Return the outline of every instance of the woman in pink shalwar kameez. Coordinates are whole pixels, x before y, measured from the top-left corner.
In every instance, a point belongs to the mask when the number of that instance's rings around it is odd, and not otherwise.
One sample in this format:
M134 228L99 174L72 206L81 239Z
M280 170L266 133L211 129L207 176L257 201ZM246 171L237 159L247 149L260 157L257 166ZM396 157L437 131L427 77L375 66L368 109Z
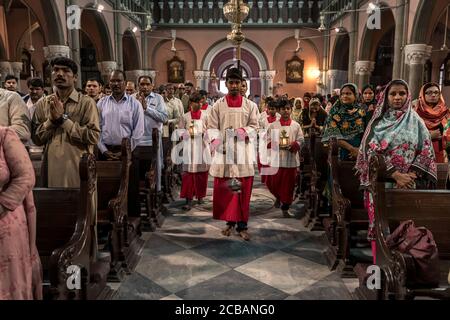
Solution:
M5 127L0 127L0 220L0 300L21 300L42 299L42 272L40 260L35 243L36 239L36 213L32 191L35 181L35 175L33 167L25 148L14 131Z

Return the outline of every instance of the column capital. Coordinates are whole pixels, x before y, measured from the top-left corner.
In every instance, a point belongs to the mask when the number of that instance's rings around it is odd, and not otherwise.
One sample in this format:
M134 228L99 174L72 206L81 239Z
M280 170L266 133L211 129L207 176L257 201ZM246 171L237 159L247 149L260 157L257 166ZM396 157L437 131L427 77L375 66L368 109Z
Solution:
M98 64L98 68L102 75L104 76L108 76L112 73L111 72L117 69L117 62L113 61L103 61L96 64Z
M12 62L10 63L11 67L11 68L14 74L18 74L18 73L22 72L23 68L23 63L21 62Z
M334 69L330 70L328 70L327 73L329 79L336 79L336 78L338 75L340 70Z
M355 73L358 75L371 75L374 70L375 66L375 62L371 61L356 61L355 64Z
M7 74L11 73L11 66L10 62L6 61L0 61L0 75L3 79Z
M44 55L46 59L50 61L57 57L65 57L70 58L70 47L63 45L50 45L48 46L43 48L44 50Z
M156 70L138 70L140 71L140 75L138 76L143 76L143 75L151 77L153 85L154 83L155 85L155 81L157 73Z
M205 74L205 71L201 70L194 70L193 72L194 78L196 81L200 81L206 79L208 79Z
M276 73L276 71L274 70L263 70L265 71L260 71L259 74L260 78L264 80L274 80Z
M404 47L405 57L406 55L406 61L408 65L424 65L427 59L428 60L431 56L432 46L431 46L424 44L409 44Z

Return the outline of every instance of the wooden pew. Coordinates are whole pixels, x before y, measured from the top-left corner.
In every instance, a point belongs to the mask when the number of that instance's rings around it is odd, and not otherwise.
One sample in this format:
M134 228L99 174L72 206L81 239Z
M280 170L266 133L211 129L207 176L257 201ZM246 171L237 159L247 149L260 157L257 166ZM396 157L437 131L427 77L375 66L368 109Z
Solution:
M128 202L129 210L129 218L133 220L132 225L136 225L138 219L142 221L145 228L150 231L154 231L163 224L164 218L161 212L161 208L162 204L156 190L157 176L157 158L159 147L159 143L153 143L152 147L144 146L137 146L133 152L132 159L132 165L130 169L130 181ZM159 137L159 133L158 129L153 129L152 136L152 141L158 141Z
M324 224L330 243L330 245L326 253L328 264L331 270L338 268L338 271L342 277L355 277L353 268L356 263L355 258L350 255L350 248L356 245L355 241L358 231L368 229L368 215L364 205L363 193L359 188L359 177L354 173L355 162L349 161L342 161L338 159L338 147L336 139L331 139L329 159L332 182L332 217L324 219ZM369 246L367 239L361 239L360 247Z
M155 155L158 155L159 145L157 144L153 144L152 149L142 150L140 156L141 164L144 168L144 170L140 172L145 172L144 176L141 175L140 185L141 209L142 216L150 225L154 225L156 227L162 227L165 218L163 214L164 208L162 198L163 189L159 193L157 190L157 159ZM157 129L154 129L152 133L152 141L158 141L160 133ZM172 177L172 173L168 171L169 178ZM162 175L162 180L165 178Z
M108 281L121 281L126 271L130 271L128 267L129 263L125 256L125 235L127 228L126 224L128 211L128 196L129 174L131 163L131 144L128 138L122 139L121 154L121 161L97 161L97 227L99 235L101 234L106 235L107 239L106 246L111 255L111 259L110 266L111 270L108 276ZM99 250L103 244L99 243Z
M377 264L381 269L381 290L368 290L364 281L360 281L360 287L356 289L356 294L359 298L398 299L411 299L415 297L427 297L450 300L450 287L447 280L448 273L450 269L450 190L421 190L389 189L385 188L385 182L388 181L384 159L380 154L371 159L370 168L371 190L375 206L375 218L377 257ZM414 220L416 227L425 227L431 231L438 248L441 271L440 288L419 288L409 279L416 271L415 264L411 256L403 254L396 250L390 250L387 245L386 238L401 222L408 220Z
M437 187L439 189L447 189L447 183L449 175L449 163L437 163L437 176L438 180Z
M76 299L105 299L111 296L112 291L106 284L106 276L109 271L109 263L95 260L94 251L96 239L92 220L95 215L94 199L95 195L96 167L95 159L93 155L84 154L80 162L79 170L80 174L80 188L73 189L61 188L37 188L33 189L35 204L37 211L37 245L44 271L44 298L49 299L69 300ZM70 266L78 266L81 270L81 288L70 290L67 284L69 275L67 271Z
M174 178L173 165L171 157L171 152L173 147L173 143L171 139L173 133L175 129L175 126L172 122L169 126L169 137L165 138L163 136L162 140L163 152L163 157L164 167L162 171L162 203L170 203L170 201L174 201L174 195L175 189Z
M328 148L323 145L319 136L316 135L315 131L311 131L309 138L309 152L310 158L308 161L311 165L311 176L308 193L307 191L308 199L308 206L306 212L305 226L310 226L312 230L323 230L322 225L322 216L320 216L320 206L322 198L322 194L327 181L328 167Z

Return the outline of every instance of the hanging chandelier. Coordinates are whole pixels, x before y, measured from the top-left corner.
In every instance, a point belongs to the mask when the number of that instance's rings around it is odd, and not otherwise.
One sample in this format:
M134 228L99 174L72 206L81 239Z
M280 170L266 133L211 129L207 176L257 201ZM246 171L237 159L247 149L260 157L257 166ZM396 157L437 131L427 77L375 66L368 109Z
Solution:
M224 15L231 24L232 28L231 32L227 35L227 39L237 46L237 54L238 68L240 68L240 62L241 56L240 47L241 43L245 41L245 37L241 29L242 23L249 14L250 7L245 3L241 0L230 0L223 8Z

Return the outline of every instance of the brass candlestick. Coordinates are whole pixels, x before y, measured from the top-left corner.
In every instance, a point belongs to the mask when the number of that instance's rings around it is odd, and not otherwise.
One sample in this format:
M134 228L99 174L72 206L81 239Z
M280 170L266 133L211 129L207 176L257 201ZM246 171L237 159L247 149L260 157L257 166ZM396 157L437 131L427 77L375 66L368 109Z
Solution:
M286 130L282 130L280 136L280 149L287 149L289 146L289 136Z
M195 136L195 124L194 120L192 120L190 125L188 129L190 136L193 139Z

